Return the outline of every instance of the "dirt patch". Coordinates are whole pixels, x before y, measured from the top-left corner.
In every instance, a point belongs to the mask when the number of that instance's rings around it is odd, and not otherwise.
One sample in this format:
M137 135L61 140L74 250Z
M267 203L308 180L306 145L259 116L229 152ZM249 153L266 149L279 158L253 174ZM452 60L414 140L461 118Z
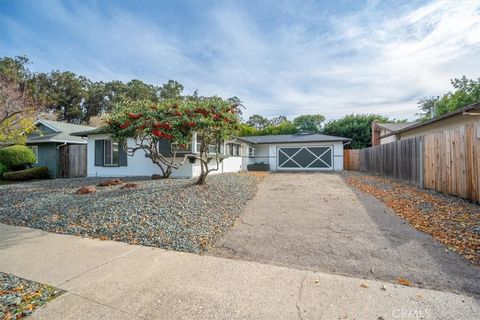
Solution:
M355 174L347 177L347 182L364 192L372 195L379 199L416 229L429 234L452 250L457 252L476 265L480 265L480 205L458 198L422 189L387 178L365 174Z

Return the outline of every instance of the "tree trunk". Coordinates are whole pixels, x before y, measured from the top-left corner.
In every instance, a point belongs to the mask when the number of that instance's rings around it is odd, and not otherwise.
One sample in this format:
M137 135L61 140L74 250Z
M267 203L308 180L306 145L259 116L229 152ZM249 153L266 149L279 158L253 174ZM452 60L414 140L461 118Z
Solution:
M205 184L206 178L208 174L208 167L206 163L203 159L200 159L201 168L201 172L195 184L200 185L201 185Z
M166 179L170 177L172 173L172 167L170 166L168 166L163 175L163 178Z

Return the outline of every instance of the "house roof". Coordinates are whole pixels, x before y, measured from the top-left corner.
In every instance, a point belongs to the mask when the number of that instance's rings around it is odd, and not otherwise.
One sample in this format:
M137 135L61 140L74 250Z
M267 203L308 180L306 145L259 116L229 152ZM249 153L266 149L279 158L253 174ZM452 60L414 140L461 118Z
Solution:
M466 113L471 111L478 112L480 111L480 101L475 103L474 103L467 106L459 109L455 111L427 120L423 122L418 122L412 125L398 130L387 134L382 136L382 138L386 137L405 132L411 130L419 128L448 118Z
M283 143L291 143L314 142L322 142L345 141L349 141L352 139L342 137L334 136L312 133L297 133L299 134L279 135L251 136L238 137L238 139L254 144L260 144Z
M98 134L102 134L109 133L108 128L109 127L101 127L99 128L94 128L90 130L86 130L74 132L73 131L72 135L80 137L85 137L89 135Z
M96 128L94 127L74 124L56 121L42 119L38 119L35 124L41 124L49 128L55 132L51 133L47 133L38 135L31 135L27 137L26 143L46 143L50 142L65 143L87 143L81 137L72 135L73 132L83 130L92 130Z
M377 123L377 126L381 127L390 131L397 131L411 126L415 124L417 124L417 122L406 122L402 123Z

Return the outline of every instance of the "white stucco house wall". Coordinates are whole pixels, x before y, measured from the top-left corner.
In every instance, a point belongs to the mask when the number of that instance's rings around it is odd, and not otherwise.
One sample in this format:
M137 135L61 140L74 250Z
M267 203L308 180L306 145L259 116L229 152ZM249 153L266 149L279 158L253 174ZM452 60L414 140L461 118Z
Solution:
M350 139L339 137L316 134L294 134L292 135L280 135L239 137L224 142L221 151L226 157L220 164L218 172L213 170L212 174L250 170L257 170L260 166L262 170L277 171L343 171L343 147ZM98 177L149 176L160 173L159 167L149 159L141 149L132 156L128 156L117 143L110 138L109 134L103 133L101 129L74 133L78 136L87 137L87 176ZM201 170L199 161L187 161L177 170L173 170L172 177L177 178L190 178L199 176ZM189 153L196 153L198 147L195 135L190 146ZM166 140L163 146L168 153L170 146ZM133 139L126 142L130 148L134 146ZM176 158L183 159L179 153Z

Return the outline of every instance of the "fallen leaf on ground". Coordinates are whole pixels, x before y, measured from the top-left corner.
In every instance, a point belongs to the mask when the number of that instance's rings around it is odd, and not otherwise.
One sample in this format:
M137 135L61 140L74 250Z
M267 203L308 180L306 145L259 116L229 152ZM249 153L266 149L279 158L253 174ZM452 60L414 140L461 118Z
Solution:
M409 280L399 277L397 278L397 282L401 285L407 286L411 286L412 284Z
M480 210L480 206L475 203L456 197L424 189L396 180L364 173L356 172L352 175L347 177L347 182L363 192L373 195L388 206L397 215L406 221L413 227L432 236L437 240L445 245L445 250L450 250L461 254L475 265L480 265Z
M360 287L365 288L369 288L368 284L362 283L360 286Z

